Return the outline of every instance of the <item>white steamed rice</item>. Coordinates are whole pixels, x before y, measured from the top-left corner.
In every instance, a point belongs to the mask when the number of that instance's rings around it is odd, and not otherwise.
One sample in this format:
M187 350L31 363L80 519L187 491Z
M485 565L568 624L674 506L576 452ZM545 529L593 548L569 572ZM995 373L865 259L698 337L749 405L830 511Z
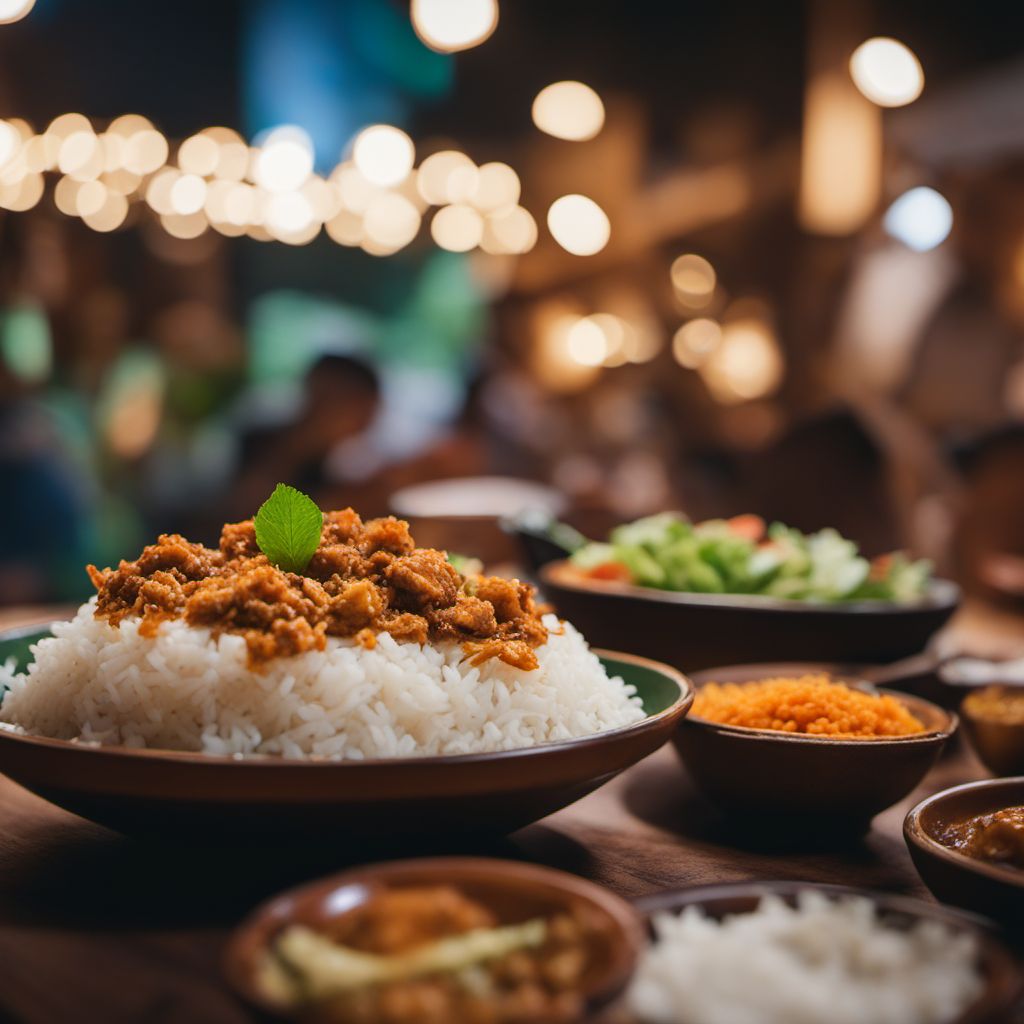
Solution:
M94 616L95 599L82 606L73 621L54 625L54 636L34 645L34 660L22 675L0 664L0 684L9 688L0 707L0 726L37 735L113 745L195 751L216 755L274 754L290 758L353 759L462 754L506 750L593 734L631 724L645 717L634 687L609 676L576 629L549 616L544 620L553 633L537 652L540 668L526 673L495 659L471 667L457 642L422 646L380 634L372 651L347 640L328 638L326 649L271 661L260 672L248 669L245 639L232 633L213 638L211 631L174 620L163 622L155 639L138 635L139 621L127 618L116 628Z
M764 897L754 912L712 920L698 907L688 907L680 914L658 914L653 921L656 941L644 954L629 991L628 1001L635 1016L646 1024L880 1024L944 1024L955 1019L983 990L976 940L969 932L955 933L938 921L923 920L904 930L883 920L870 898L850 897L834 900L811 890L802 892L793 908L775 896Z

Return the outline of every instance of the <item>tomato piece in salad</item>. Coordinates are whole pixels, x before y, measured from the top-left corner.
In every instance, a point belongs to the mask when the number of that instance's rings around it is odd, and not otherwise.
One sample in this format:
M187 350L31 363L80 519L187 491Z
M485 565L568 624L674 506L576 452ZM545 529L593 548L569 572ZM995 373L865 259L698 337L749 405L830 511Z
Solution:
M623 582L627 583L632 582L632 575L628 567L619 562L609 561L593 567L586 572L586 576L593 579Z
M766 531L766 524L763 518L755 514L741 514L727 520L730 531L735 535L756 543L764 538Z

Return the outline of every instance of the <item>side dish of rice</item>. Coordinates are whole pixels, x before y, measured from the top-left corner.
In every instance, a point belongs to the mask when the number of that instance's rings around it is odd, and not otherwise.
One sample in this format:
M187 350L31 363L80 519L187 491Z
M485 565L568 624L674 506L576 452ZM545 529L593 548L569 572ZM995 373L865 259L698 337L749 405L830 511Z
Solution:
M24 674L0 665L0 685L9 688L0 705L0 725L37 735L137 748L146 747L230 755L265 754L333 760L463 754L506 750L583 736L633 724L645 716L634 688L607 673L576 630L549 615L544 618L551 635L536 652L539 667L527 672L493 657L474 666L458 641L419 644L380 633L372 650L352 639L328 637L324 648L272 660L255 670L250 666L245 638L169 619L151 636L139 631L140 620L127 616L117 626L95 615L95 599L82 606L74 620L54 626L54 636L35 644L34 659Z
M763 898L756 911L713 920L697 907L655 916L655 943L643 957L629 993L630 1008L644 1024L894 1024L948 1024L979 996L984 985L977 966L977 943L971 934L958 934L936 921L922 921L904 931L883 919L871 899L856 897L832 899L812 890L801 893L794 908L775 895Z

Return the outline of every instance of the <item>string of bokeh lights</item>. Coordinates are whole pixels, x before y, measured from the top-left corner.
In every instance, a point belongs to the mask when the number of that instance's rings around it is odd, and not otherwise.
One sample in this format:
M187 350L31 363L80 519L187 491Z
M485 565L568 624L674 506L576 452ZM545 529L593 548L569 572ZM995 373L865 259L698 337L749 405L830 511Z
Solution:
M515 255L531 251L539 236L535 219L519 202L522 183L513 168L498 161L477 165L464 153L453 149L432 153L415 168L416 144L402 129L385 124L367 126L354 138L350 155L324 177L314 172L312 139L298 126L278 126L250 144L228 127L209 127L182 141L170 162L171 144L145 116L124 114L99 131L84 114L59 115L39 134L23 119L0 120L0 208L24 212L43 200L46 174L57 175L53 201L60 211L103 233L135 222L138 210L147 206L171 236L194 239L210 229L222 234L303 246L324 230L335 242L379 256L391 255L415 241L428 208L436 206L429 233L437 245L454 253L480 249L490 254ZM535 102L537 126L561 139L593 138L604 123L604 107L596 93L580 82L558 82L543 89ZM548 210L547 224L555 240L571 254L592 255L606 246L611 226L603 210L587 196L571 195L558 198Z
M46 175L58 176L52 195L57 209L99 232L111 232L135 221L142 208L148 208L168 233L182 239L194 238L211 229L221 234L302 246L324 231L336 242L381 256L400 251L417 237L427 208L437 207L429 231L438 246L458 253L478 248L493 254L522 254L537 242L537 223L519 201L521 182L512 167L496 161L478 166L465 154L451 149L428 155L416 169L414 144L406 133L390 125L371 125L356 136L349 156L324 177L314 172L312 141L295 125L275 128L251 145L229 127L208 127L181 142L172 161L170 143L147 118L137 114L121 115L100 131L81 113L59 115L38 135L23 119L0 120L0 208L24 212L43 200ZM608 238L607 219L596 205L564 211L579 199L565 196L549 218L555 238L570 251L592 252L604 246L594 239Z
M46 174L59 176L52 194L57 209L101 233L119 230L151 212L170 236L190 240L209 232L303 246L325 231L336 243L382 257L396 253L415 242L430 209L429 235L441 249L463 253L478 249L493 255L523 255L536 246L539 230L533 215L520 204L521 182L515 170L501 161L478 165L465 153L451 149L429 154L416 166L416 144L401 128L382 124L365 127L353 140L350 154L323 177L315 172L312 139L298 126L280 126L249 142L226 126L206 128L181 142L172 162L170 142L143 115L123 114L100 131L82 113L57 116L39 135L23 120L0 121L0 208L21 212L37 205L44 196ZM782 382L786 364L766 305L748 297L726 303L713 266L705 257L690 252L675 259L670 270L672 289L684 321L672 337L671 352L678 365L699 373L712 396L728 405L772 394ZM536 306L537 373L559 391L585 387L601 369L652 361L663 347L659 328L642 308L579 310L569 301L548 301ZM800 206L807 228L842 234L869 214L876 200L871 188L837 187L834 174L848 175L844 158L836 159L835 139L809 123L804 135L817 133L826 147L822 164L806 140ZM876 37L863 42L850 56L847 80L875 107L901 107L919 98L925 84L921 63L907 46L891 38ZM499 22L498 0L411 0L411 25L426 46L452 54L479 45L492 35ZM606 115L601 97L583 82L563 81L544 87L533 100L532 117L537 128L558 139L579 142L594 138L602 130ZM897 198L883 218L887 232L914 250L925 251L943 242L953 225L949 203L933 189L920 186ZM572 194L559 197L547 208L546 225L552 237L568 253L586 258L604 250L611 236L611 222L599 205L586 195ZM0 23L16 21L32 10L35 0L0 0ZM824 106L808 110L833 122L839 114ZM820 86L835 91L834 78Z

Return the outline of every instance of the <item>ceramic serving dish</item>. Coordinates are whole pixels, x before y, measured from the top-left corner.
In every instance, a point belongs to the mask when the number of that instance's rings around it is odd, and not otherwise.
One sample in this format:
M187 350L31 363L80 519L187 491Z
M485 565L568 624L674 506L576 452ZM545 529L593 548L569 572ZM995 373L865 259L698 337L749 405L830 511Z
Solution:
M763 897L770 894L778 896L790 904L794 903L799 892L812 889L834 898L845 896L863 896L871 899L885 918L896 924L908 926L920 921L934 921L960 932L969 932L975 936L979 951L979 965L985 980L984 992L963 1013L948 1024L995 1024L1006 1020L1008 1011L1016 1005L1022 991L1022 978L1015 958L984 919L920 900L892 894L831 885L817 885L788 881L746 882L707 886L662 893L637 901L636 908L648 917L658 912L678 912L689 906L698 906L710 917L719 919L727 915L747 913L755 909Z
M585 636L597 637L608 646L657 658L691 672L722 664L793 660L856 663L890 662L918 653L953 614L960 600L959 587L948 581L934 579L924 600L905 604L871 601L826 605L756 596L679 593L582 578L565 559L540 567L539 578L543 592L561 615L574 623Z
M1024 722L1006 721L973 711L970 699L961 703L960 714L964 724L964 730L980 760L996 776L1024 775ZM990 689L1009 691L1011 687L999 686ZM1018 693L1022 692L1019 685L1012 688Z
M905 797L922 780L957 727L958 716L918 697L878 688L896 698L925 725L927 732L904 737L876 739L840 739L719 724L690 715L673 735L674 746L696 785L709 799L731 814L746 816L762 825L785 824L801 818L813 821L815 827L846 830L864 830L873 816ZM708 682L742 683L780 676L796 676L824 670L838 680L859 684L837 666L779 663L718 668L695 674L693 683L698 687Z
M441 858L388 863L353 870L288 891L262 905L235 931L226 950L225 969L230 985L247 1001L266 1012L278 1014L282 1011L258 985L258 967L275 935L288 925L299 924L318 930L361 907L383 888L452 886L491 909L501 926L579 908L585 912L593 928L581 990L589 1011L594 1012L619 995L630 978L645 940L641 919L630 905L604 888L562 871L525 863L477 858Z
M636 686L647 716L637 724L587 737L499 753L340 762L291 760L268 756L239 759L160 750L91 746L67 741L20 735L0 729L0 771L27 789L72 812L127 833L168 833L177 836L244 833L337 835L356 837L450 831L508 832L550 814L590 792L665 743L693 701L690 681L673 668L635 656L598 652L608 670ZM0 635L0 663L11 656L24 663L30 659L29 645L50 632L35 629Z
M906 817L903 830L910 854L923 881L940 900L988 915L1019 931L1024 929L1024 869L982 861L951 849L938 839L949 825L973 816L1024 804L1024 776L978 781L949 788L931 796L914 807Z

